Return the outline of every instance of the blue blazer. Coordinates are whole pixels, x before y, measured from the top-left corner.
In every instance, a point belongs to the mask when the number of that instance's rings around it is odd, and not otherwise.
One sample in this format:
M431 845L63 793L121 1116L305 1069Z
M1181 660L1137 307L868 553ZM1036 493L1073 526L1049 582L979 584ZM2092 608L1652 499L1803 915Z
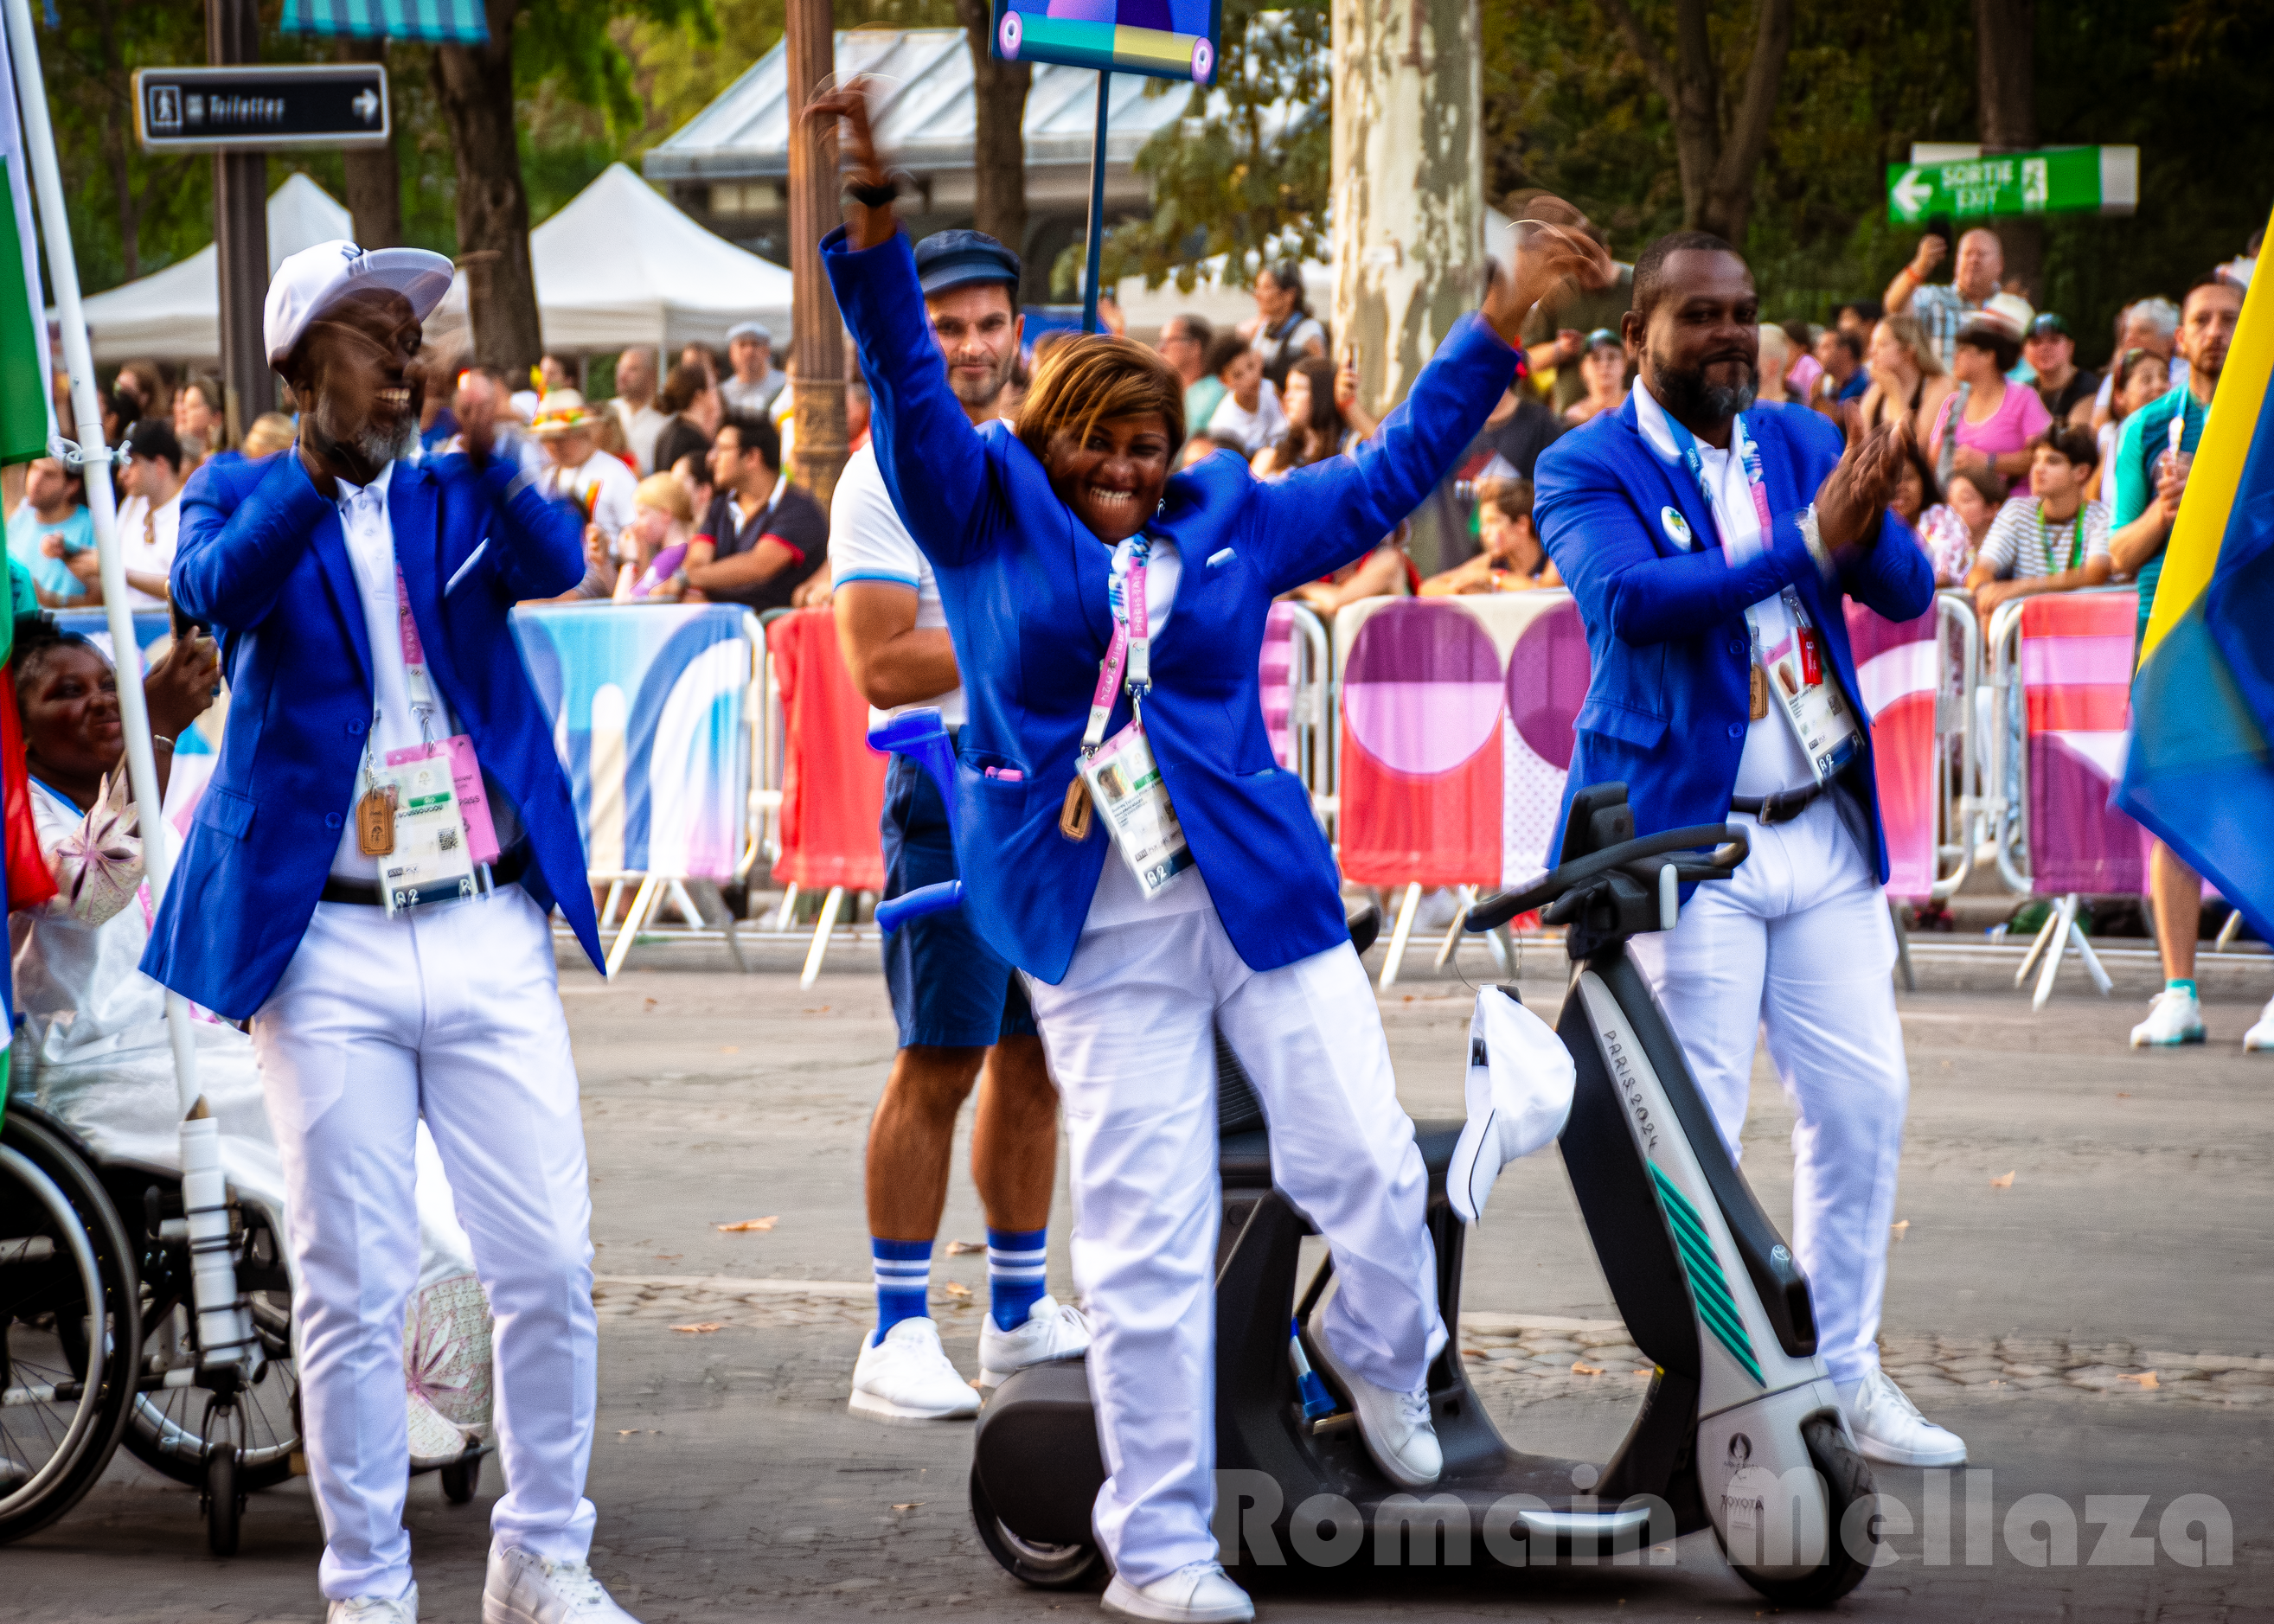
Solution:
M1065 976L1111 844L1101 818L1079 845L1057 828L1111 626L1107 596L1111 553L1057 496L1039 460L1001 423L974 430L947 385L905 238L852 252L840 229L824 240L823 257L869 382L878 463L896 508L936 572L970 710L960 742L956 843L967 909L983 937L1013 964L1053 985ZM1515 374L1517 353L1470 317L1456 325L1402 405L1355 455L1314 464L1276 485L1255 481L1238 458L1218 455L1172 477L1150 532L1175 542L1183 568L1170 620L1152 648L1147 732L1188 841L1232 945L1253 969L1271 970L1347 942L1336 865L1299 777L1276 765L1261 717L1257 661L1272 598L1360 556L1397 527L1471 441ZM1131 716L1125 694L1109 727L1117 731ZM987 766L1016 768L1017 780L984 777Z
M251 1017L272 991L311 920L348 816L374 699L368 632L335 506L317 492L296 454L201 468L186 485L171 586L177 603L219 637L232 695L220 762L200 802L140 966L155 980L227 1018ZM396 555L434 681L526 828L536 861L521 883L545 908L558 902L597 967L602 960L582 844L549 724L523 668L506 618L515 601L567 591L584 574L581 519L517 478L509 458L477 470L464 457L422 465L395 463L388 494Z
M1624 780L1639 833L1726 821L1747 730L1751 665L1744 608L1792 584L1826 638L1844 692L1864 718L1841 599L1850 596L1892 621L1913 619L1927 611L1934 593L1933 573L1913 532L1894 514L1883 514L1866 547L1843 561L1837 581L1826 583L1803 543L1797 521L1843 452L1842 435L1825 417L1802 407L1761 407L1745 414L1745 425L1759 449L1773 527L1769 546L1739 570L1726 564L1712 513L1682 461L1663 459L1640 433L1633 394L1617 413L1561 438L1539 459L1534 513L1544 544L1576 598L1587 631L1593 671L1577 726L1562 815L1581 786ZM1888 870L1871 773L1860 774L1879 880ZM1683 517L1698 550L1684 552L1667 535L1660 511L1669 505ZM1562 818L1550 853L1562 847Z

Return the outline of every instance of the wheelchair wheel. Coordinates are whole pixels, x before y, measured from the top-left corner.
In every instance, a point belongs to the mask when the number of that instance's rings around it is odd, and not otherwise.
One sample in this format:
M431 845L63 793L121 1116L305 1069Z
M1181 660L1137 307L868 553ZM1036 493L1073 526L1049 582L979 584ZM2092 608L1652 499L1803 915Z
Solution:
M440 1485L448 1503L458 1506L469 1503L477 1493L482 1470L480 1455L471 1449L458 1460L440 1468Z
M245 1496L240 1482L237 1451L224 1443L212 1446L207 1456L202 1502L207 1522L209 1546L215 1556L227 1557L236 1554L239 1545Z
M59 1518L87 1492L108 1465L125 1425L140 1339L135 1259L117 1213L92 1170L64 1135L17 1109L0 1125L0 1544L21 1538Z
M300 1449L297 1368L290 1346L289 1305L274 1293L249 1293L254 1324L266 1362L256 1382L237 1396L243 1440L235 1467L240 1495L275 1486L290 1475L292 1456ZM139 1391L130 1410L124 1443L138 1460L176 1482L203 1489L209 1477L203 1424L209 1394L195 1386ZM186 1278L178 1295L162 1279L144 1288L145 1358L172 1364L195 1357L194 1311L186 1299Z

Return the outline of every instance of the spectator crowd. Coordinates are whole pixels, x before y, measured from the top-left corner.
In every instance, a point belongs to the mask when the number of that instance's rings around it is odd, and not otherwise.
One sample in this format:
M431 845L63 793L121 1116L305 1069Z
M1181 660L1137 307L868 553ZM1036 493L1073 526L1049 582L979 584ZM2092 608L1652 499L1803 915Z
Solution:
M2162 500L2149 436L2167 429L2196 361L2178 298L2150 289L2121 310L2094 365L2062 313L2034 308L1991 229L1927 237L1879 298L1842 302L1824 320L1761 326L1756 410L1815 410L1852 433L1902 419L1915 441L1895 501L1946 587L1968 590L1983 615L2015 596L2153 577L2158 555L2115 544ZM564 602L731 602L762 610L822 602L830 588L825 511L792 475L794 389L765 326L745 320L727 330L723 351L697 341L666 357L646 346L591 358L547 353L523 380L467 361L445 343L421 358L421 455L452 449L461 404L478 396L501 404L509 448L535 480L585 515L588 570ZM1502 592L1561 583L1531 524L1532 471L1546 446L1625 409L1637 367L1616 328L1631 289L1624 272L1616 285L1545 306L1527 333L1527 376L1509 391L1442 495L1428 547L1404 524L1365 560L1295 594L1322 616L1371 595ZM1156 346L1185 382L1186 461L1236 455L1265 481L1351 451L1379 426L1361 407L1359 360L1312 308L1299 265L1282 260L1257 273L1253 315L1222 329L1195 312L1168 319ZM207 460L271 455L293 440L290 411L261 415L230 445L221 385L209 375L136 360L118 368L102 400L132 606L163 606L185 481ZM82 470L45 457L9 477L8 543L48 609L94 608L103 604ZM1003 400L1013 417L1035 364L1066 330L1035 322ZM848 449L867 440L867 395L855 371L847 387ZM2215 274L2233 284L2250 274L2256 244ZM1107 325L1122 330L1119 309L1105 300Z

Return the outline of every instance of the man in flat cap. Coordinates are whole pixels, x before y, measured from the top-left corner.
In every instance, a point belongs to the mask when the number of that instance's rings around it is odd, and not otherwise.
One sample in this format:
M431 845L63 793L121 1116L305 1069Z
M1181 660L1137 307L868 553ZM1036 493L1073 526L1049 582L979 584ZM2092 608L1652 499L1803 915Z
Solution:
M787 382L787 375L772 365L772 334L764 326L754 320L742 322L730 328L727 336L728 362L734 374L720 384L721 392L729 410L760 417L767 416Z
M418 1600L403 1519L407 1453L403 1327L419 1260L413 1146L422 1116L440 1152L494 1318L495 1425L506 1490L493 1510L483 1624L627 1624L586 1565L595 1513L584 1493L597 1402L587 1175L573 1059L556 982L549 913L557 901L597 966L601 959L579 835L546 719L516 655L506 618L515 601L562 593L583 574L580 515L538 492L510 457L493 456L493 408L475 402L463 420L465 455L416 464L421 322L450 285L450 261L430 252L327 242L284 259L266 300L266 351L303 405L291 451L200 470L186 491L172 584L177 605L219 635L234 695L231 726L142 961L147 974L226 1018L248 1018L290 1198L300 1287L294 1302L305 1449L328 1540L319 1573L330 1624L416 1624Z

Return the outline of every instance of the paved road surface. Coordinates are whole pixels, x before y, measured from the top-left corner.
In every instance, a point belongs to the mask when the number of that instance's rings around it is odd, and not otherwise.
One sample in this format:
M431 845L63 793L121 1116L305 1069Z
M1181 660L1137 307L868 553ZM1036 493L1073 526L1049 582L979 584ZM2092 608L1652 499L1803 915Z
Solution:
M1945 1485L1948 1517L1931 1517L1925 1473L1882 1470L1879 1479L1917 1519L1842 1613L1882 1620L2274 1620L2274 1300L2266 1236L2274 1184L2274 1056L2242 1057L2235 1042L2267 989L2245 981L2210 1011L2217 1045L2198 1053L2135 1055L2120 1045L2139 1004L2065 991L2038 1017L2015 995L1930 989L1903 999L1915 1094L1884 1328L1886 1360L1926 1409L1968 1437L1989 1509L1969 1556L1968 1484ZM566 975L592 1147L603 1333L601 1428L591 1471L600 1575L646 1620L832 1620L892 1613L993 1620L1090 1617L1094 1597L1020 1591L983 1554L967 1513L968 1429L881 1426L847 1418L842 1398L870 1307L859 1184L862 1129L893 1046L881 983L848 953L809 994L787 975L635 970L604 989L587 973ZM1616 1445L1639 1383L1554 1154L1511 1169L1469 1252L1464 1341L1478 1387L1514 1443L1597 1458ZM105 1483L64 1522L0 1555L0 1620L312 1620L319 1528L302 1482L254 1498L238 1558L209 1558L193 1498L120 1455ZM1702 1534L1680 1541L1670 1565L1372 1584L1347 1569L1330 1590L1259 1583L1267 1619L1750 1619L1764 1610ZM1455 984L1422 981L1384 1000L1406 1101L1418 1116L1456 1112L1469 995ZM446 1506L432 1476L414 1482L410 1510L427 1620L475 1620L493 1475L472 1507ZM1748 1174L1780 1222L1789 1211L1788 1110L1764 1071L1746 1138ZM953 1356L973 1368L983 1256L938 1260L934 1297ZM2044 1529L2005 1530L2008 1510L2026 1495L2054 1496L2081 1523L2077 1560L2033 1568L2018 1556ZM2202 1527L2157 1538L2164 1509L2185 1494L2214 1496L2233 1523L2232 1561L2186 1566ZM942 1239L983 1238L968 1179L958 1175ZM2119 1496L2145 1500L2133 1545L2101 1529ZM776 1215L772 1230L721 1233L715 1224ZM1063 1193L1051 1274L1065 1289ZM1534 1007L1553 1007L1555 986L1526 981Z

